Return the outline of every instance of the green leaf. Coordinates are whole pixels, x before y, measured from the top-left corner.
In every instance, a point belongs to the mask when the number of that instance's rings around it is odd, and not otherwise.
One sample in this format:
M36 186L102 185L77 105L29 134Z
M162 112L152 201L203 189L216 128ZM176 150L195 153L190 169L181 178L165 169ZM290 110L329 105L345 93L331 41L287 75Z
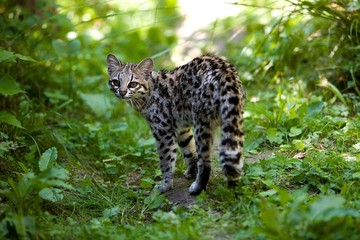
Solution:
M18 121L14 115L6 111L1 111L0 114L0 122L9 124L19 128L23 128L20 122L21 121Z
M325 105L326 104L322 101L317 101L319 102L315 102L307 106L307 117L320 113L323 108Z
M21 89L18 85L18 84L13 77L7 74L5 74L0 77L0 94L7 95L12 95L20 93L25 93L25 91Z
M109 109L111 105L109 98L107 98L104 94L90 93L80 93L80 95L82 99L98 117L104 116L108 111L109 113Z
M36 232L36 226L34 217L30 216L24 216L21 214L14 213L11 218L11 222L15 227L16 233L20 236L24 238L30 234L30 235L35 236Z
M297 150L304 150L306 146L305 142L302 140L293 140L292 142L294 146Z
M295 127L291 127L290 130L289 136L292 137L294 137L300 135L302 133L302 129L300 128Z
M66 169L59 167L53 167L49 169L43 174L46 174L46 177L51 178L55 178L59 179L66 180L69 178L69 173Z
M282 133L277 131L277 129L275 128L269 128L267 131L267 138L271 143L275 143L273 142L280 144L283 142Z
M46 180L45 184L47 184L47 186L53 186L69 189L74 189L73 186L67 183L63 180L55 179L57 180Z
M281 224L278 223L281 222L280 211L273 205L266 202L267 201L262 201L260 205L260 217L264 225L265 231L271 233L272 235L279 236L282 232Z
M156 143L155 138L151 138L153 137L150 138L145 140L146 139L140 139L138 143L138 146L141 147L150 146L155 144Z
M119 206L116 206L112 208L106 208L108 209L103 210L102 215L103 213L103 217L108 218L112 217L120 213L121 210Z
M356 178L360 179L360 172L356 172L352 174L353 179L354 178Z
M310 212L313 220L323 220L329 212L333 209L342 208L345 201L344 197L338 196L325 196L310 205Z
M25 61L29 61L37 63L40 63L31 57L23 55L18 53L14 54L14 52L9 51L5 50L2 48L0 48L0 62L2 62L12 60L16 60L14 59L18 58Z
M60 101L65 101L69 100L69 96L65 95L62 91L58 90L45 90L44 92L45 96L49 98L51 103L58 103Z
M43 188L39 193L39 195L42 199L47 200L52 202L56 202L63 199L64 195L63 196L62 191L61 189L53 188Z
M41 156L39 162L39 168L41 172L42 172L52 167L56 161L57 159L57 149L54 147L47 149Z
M160 207L161 205L165 200L165 196L159 193L161 192L155 189L154 189L149 196L144 199L144 204L147 208L152 209L154 209Z
M140 187L145 189L149 189L152 188L155 183L156 182L152 179L147 177L146 178L142 178L141 180Z
M27 56L20 54L15 54L14 56L22 60L27 61L38 63L39 63L38 61L29 56Z
M77 55L81 49L81 43L78 39L74 39L76 40L71 41L68 45L69 50L71 55Z
M269 189L271 190L264 191L259 193L260 196L265 197L271 196L276 194L277 192L277 190L273 189Z
M10 51L5 50L2 48L0 48L0 62L2 62L15 59L14 53Z
M117 132L122 131L128 128L128 126L127 122L116 122L116 123L111 125L110 130L112 132Z

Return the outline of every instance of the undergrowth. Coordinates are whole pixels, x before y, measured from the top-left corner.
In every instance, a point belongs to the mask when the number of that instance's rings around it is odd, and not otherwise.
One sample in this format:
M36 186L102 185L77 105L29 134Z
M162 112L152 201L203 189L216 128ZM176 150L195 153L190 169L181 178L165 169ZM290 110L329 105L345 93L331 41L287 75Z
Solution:
M107 86L105 56L111 52L119 52L122 60L137 61L149 56L156 56L157 65L165 68L175 65L168 60L178 41L174 27L180 23L181 18L175 1L149 1L146 6L129 5L121 6L111 3L63 0L58 2L38 0L32 5L20 5L10 1L3 1L0 6L0 23L2 31L0 41L0 160L0 239L358 239L360 235L360 161L359 69L358 36L359 3L355 1L286 1L269 9L269 1L258 1L256 5L241 3L245 8L242 14L218 22L209 29L213 37L202 46L204 51L211 49L221 40L227 39L219 53L228 57L236 66L247 92L247 102L244 117L246 136L244 150L245 160L244 175L236 188L228 189L218 171L218 157L214 156L214 169L208 189L196 198L196 204L186 207L176 206L153 188L160 179L155 141L146 122L126 105L115 100ZM185 166L179 162L176 174L180 175ZM260 161L252 161L259 154Z

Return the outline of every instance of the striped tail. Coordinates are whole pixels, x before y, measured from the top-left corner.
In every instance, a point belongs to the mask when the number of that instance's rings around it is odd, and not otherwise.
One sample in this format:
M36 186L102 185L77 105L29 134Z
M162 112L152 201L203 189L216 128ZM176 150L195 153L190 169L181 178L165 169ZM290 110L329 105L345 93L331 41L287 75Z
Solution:
M226 75L221 78L220 83L221 87L220 88L221 93L220 100L221 122L221 127L222 131L220 149L220 161L223 173L226 177L228 182L231 183L236 181L241 177L242 173L243 163L242 156L244 139L243 122L243 116L245 100L245 94L240 80L236 73L235 68L231 66L231 75Z

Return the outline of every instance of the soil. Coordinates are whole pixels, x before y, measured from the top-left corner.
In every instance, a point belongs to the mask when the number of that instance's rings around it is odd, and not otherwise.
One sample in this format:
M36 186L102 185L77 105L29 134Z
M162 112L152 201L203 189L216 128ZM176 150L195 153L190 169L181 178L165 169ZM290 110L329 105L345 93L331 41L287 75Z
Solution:
M175 176L174 181L174 185L173 183L174 188L166 193L166 196L169 201L175 206L188 207L190 207L196 203L196 196L190 195L188 191L189 188L194 179L187 179L183 176ZM253 155L246 158L245 161L246 164L250 164L258 161L268 159L272 156L274 155L274 151L265 151L255 155Z
M184 176L174 177L174 182L173 184L174 188L168 192L166 194L167 199L175 206L188 207L195 204L196 200L196 196L190 195L188 191L189 188L194 179L186 179Z

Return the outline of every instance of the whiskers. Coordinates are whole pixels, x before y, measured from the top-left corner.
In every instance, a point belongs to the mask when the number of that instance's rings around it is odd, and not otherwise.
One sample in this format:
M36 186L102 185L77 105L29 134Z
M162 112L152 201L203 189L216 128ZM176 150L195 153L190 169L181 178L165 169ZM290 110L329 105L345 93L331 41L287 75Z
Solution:
M136 109L139 110L143 109L145 105L145 103L144 99L138 98L132 98L134 99L130 99L131 106Z

